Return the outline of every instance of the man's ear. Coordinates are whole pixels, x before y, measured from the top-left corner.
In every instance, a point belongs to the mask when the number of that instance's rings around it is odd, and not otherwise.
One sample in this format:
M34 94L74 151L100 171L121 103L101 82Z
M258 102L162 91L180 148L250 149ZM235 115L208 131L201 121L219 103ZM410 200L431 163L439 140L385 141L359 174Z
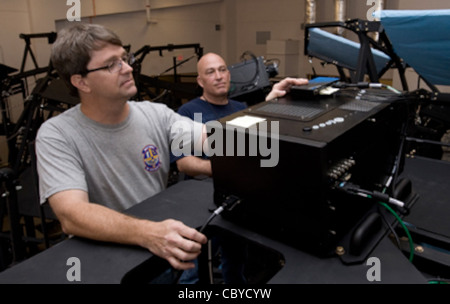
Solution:
M90 88L86 79L79 74L74 74L76 75L72 75L70 81L71 79L71 84L75 87L80 91L85 93L89 93L91 89Z
M203 90L204 87L202 79L201 79L199 75L197 78L197 83Z

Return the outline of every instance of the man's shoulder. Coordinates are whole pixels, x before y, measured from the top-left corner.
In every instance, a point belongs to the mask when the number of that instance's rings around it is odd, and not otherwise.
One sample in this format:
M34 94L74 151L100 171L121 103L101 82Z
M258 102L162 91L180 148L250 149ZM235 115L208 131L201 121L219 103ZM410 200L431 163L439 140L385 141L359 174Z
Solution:
M51 117L46 120L39 126L37 134L37 138L49 137L54 138L63 138L67 136L74 133L78 128L76 127L81 123L79 118L80 113L79 106L74 107L70 108L59 114Z
M199 112L197 111L202 108L203 103L201 99L198 97L193 99L192 99L185 103L178 109L178 113L185 116L191 114L195 112Z
M131 108L135 110L132 111L137 111L143 113L145 113L145 115L157 116L164 115L168 115L175 111L166 105L167 104L153 102L149 101L130 101L128 102Z
M202 101L200 97L196 97L183 104L179 109L189 109L195 107L201 106L203 102Z
M241 110L241 109L245 109L247 106L244 102L238 101L231 99L228 101L235 107Z
M53 125L60 125L60 124L64 125L69 123L72 121L76 120L77 114L78 116L80 112L79 108L79 104L62 112L57 115L50 117L46 120L43 123L40 127L40 128L47 127Z
M132 107L138 108L142 108L161 109L169 109L169 108L166 104L153 102L149 101L128 101L128 104Z

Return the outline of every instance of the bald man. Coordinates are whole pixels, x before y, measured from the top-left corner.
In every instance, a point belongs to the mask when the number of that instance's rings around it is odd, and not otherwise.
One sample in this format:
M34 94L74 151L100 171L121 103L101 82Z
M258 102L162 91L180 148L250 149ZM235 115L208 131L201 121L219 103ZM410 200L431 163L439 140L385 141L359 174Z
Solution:
M246 108L246 104L242 102L230 99L228 97L230 87L231 77L230 72L225 61L220 55L213 53L207 53L199 59L197 66L197 83L203 90L203 94L183 105L179 108L178 113L193 119L196 113L202 113L202 124L213 120L217 120ZM209 172L208 175L212 175L211 165L209 161L206 157L200 158L193 156L187 156L176 159L177 167L180 172L193 172L200 176L202 172ZM293 85L303 85L308 83L308 80L303 78L291 78L287 77L273 86L271 92L266 96L266 100L270 100L276 98L284 96Z
M184 116L191 117L193 120L196 113L202 113L202 123L219 119L246 108L244 103L237 101L228 99L228 94L230 86L230 73L224 60L221 56L213 53L209 53L201 57L197 65L197 70L198 74L197 81L198 85L203 89L203 94L180 107L178 113ZM201 158L193 156L186 156L176 159L177 167L180 172L189 172L200 173L209 172L208 176L212 175L211 165L209 160L205 157Z

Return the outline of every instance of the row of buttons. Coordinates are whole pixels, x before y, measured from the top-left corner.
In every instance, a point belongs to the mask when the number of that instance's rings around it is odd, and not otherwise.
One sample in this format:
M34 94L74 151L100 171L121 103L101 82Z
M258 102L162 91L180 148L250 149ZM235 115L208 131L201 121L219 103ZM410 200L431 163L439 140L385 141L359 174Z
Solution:
M315 125L311 127L306 127L303 129L305 132L309 132L313 130L319 130L320 128L324 128L332 125L342 123L345 121L344 118L340 117L338 117L324 123L318 124L320 125Z

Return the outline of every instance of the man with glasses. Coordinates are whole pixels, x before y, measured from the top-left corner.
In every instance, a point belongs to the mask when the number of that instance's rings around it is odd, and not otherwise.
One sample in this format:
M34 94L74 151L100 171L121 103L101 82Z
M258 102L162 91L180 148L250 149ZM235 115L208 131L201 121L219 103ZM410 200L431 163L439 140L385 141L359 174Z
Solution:
M133 59L125 50L118 36L103 26L79 23L61 31L52 48L51 60L59 75L68 85L73 93L80 97L80 104L46 121L39 130L36 141L37 167L39 175L40 197L41 204L48 201L59 220L65 233L95 240L142 246L161 258L166 259L175 269L186 270L195 266L191 261L197 258L203 245L207 242L206 236L178 221L170 219L158 222L135 218L120 212L165 189L170 165L170 143L180 136L191 136L201 134L193 142L205 140L206 134L201 132L203 125L181 116L162 104L129 101L137 92L130 64ZM182 120L189 129L172 129L172 125ZM201 169L202 174L211 175L210 168Z

